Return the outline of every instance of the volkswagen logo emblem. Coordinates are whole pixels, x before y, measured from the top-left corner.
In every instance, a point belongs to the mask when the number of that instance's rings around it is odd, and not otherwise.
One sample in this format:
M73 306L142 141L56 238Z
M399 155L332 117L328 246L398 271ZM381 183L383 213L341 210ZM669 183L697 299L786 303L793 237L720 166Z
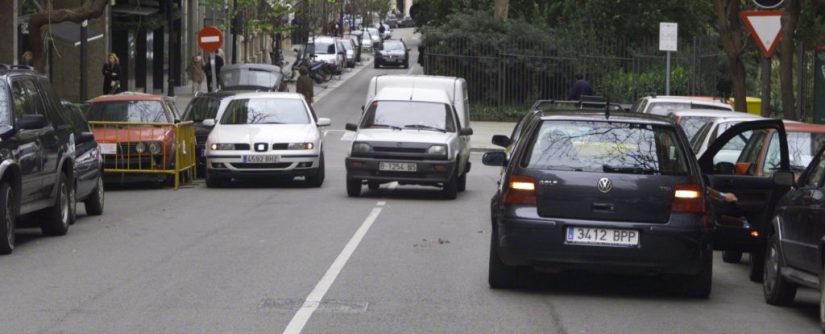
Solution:
M611 191L613 189L613 185L611 180L607 178L602 178L598 180L597 185L598 190L603 193L607 193Z

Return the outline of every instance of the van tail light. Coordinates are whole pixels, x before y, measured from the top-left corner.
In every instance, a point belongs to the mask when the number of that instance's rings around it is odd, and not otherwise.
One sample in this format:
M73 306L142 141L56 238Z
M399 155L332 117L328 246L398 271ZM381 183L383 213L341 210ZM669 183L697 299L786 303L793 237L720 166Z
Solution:
M535 193L537 184L535 179L529 177L517 175L513 175L509 178L505 192L504 201L505 204L520 204L535 205L537 201Z
M679 184L674 187L674 197L672 205L672 212L699 213L705 213L705 203L702 188L697 184Z

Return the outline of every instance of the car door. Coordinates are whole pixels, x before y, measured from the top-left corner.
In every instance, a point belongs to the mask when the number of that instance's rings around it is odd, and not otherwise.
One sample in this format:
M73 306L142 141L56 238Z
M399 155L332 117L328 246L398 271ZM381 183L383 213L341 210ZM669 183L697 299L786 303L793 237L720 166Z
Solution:
M42 190L45 196L51 196L51 194L56 194L56 187L59 181L60 176L58 170L61 166L61 162L65 157L70 148L68 146L70 136L72 132L72 128L67 116L64 112L59 99L46 78L39 78L37 81L38 98L42 101L43 109L47 122L46 126L41 134L44 152L43 171L43 186Z
M764 132L777 131L779 136L780 160L779 171L789 171L789 164L787 138L783 123L779 120L760 120L736 124L718 136L699 159L699 165L710 187L720 192L732 192L739 198L735 206L747 220L751 227L761 235L765 235L765 229L773 215L773 210L778 200L789 188L777 186L771 176L737 175L732 163L722 161L714 163L717 155L732 141L741 139L746 132L754 133L760 131ZM714 247L721 250L736 249L736 245L715 233L714 238ZM711 217L715 223L721 221L721 215L726 213L729 209L723 204L712 201L712 213L716 217ZM750 136L754 140L763 140L764 137Z
M798 180L797 187L789 192L782 203L782 207L777 209L777 214L780 218L781 245L786 263L792 267L815 273L821 269L819 251L820 242L825 233L825 189L823 189L823 181L825 181L825 149L821 149L818 154Z
M17 150L16 155L21 171L21 200L23 206L43 198L39 192L42 186L43 164L43 152L41 135L45 129L23 129L18 127L16 133L10 140L16 143ZM20 124L25 117L43 115L42 102L36 98L37 91L33 81L28 78L21 78L12 81L12 93L15 106L15 123Z

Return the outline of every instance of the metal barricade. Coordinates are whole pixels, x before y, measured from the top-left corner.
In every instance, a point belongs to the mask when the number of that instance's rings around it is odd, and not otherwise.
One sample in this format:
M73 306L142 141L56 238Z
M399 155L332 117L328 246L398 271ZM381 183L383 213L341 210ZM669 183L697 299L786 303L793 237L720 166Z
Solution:
M173 183L175 190L184 182L189 182L196 177L196 144L194 123L190 121L177 123L150 123L89 121L90 126L101 149L104 167L104 173L109 174L117 173L149 176L154 175L166 175L163 181Z

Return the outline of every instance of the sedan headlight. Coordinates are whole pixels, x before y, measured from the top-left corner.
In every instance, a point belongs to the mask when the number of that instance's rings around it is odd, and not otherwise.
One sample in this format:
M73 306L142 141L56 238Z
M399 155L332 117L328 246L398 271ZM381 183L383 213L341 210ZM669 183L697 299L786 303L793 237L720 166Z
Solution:
M146 145L142 142L138 142L135 146L135 151L140 154L145 152L146 148Z
M149 145L149 149L151 153L156 155L160 153L161 152L161 148L160 143L156 142L151 142Z
M433 145L428 148L427 152L428 154L446 156L447 154L447 147L444 145Z
M234 150L235 145L234 144L222 143L214 143L210 145L210 149L213 150L217 151L218 150Z
M291 143L288 145L288 149L291 150L310 150L314 149L315 145L316 144L309 142L305 142L307 143Z
M357 142L353 144L352 151L354 153L367 153L372 151L372 147L369 145L370 144Z

